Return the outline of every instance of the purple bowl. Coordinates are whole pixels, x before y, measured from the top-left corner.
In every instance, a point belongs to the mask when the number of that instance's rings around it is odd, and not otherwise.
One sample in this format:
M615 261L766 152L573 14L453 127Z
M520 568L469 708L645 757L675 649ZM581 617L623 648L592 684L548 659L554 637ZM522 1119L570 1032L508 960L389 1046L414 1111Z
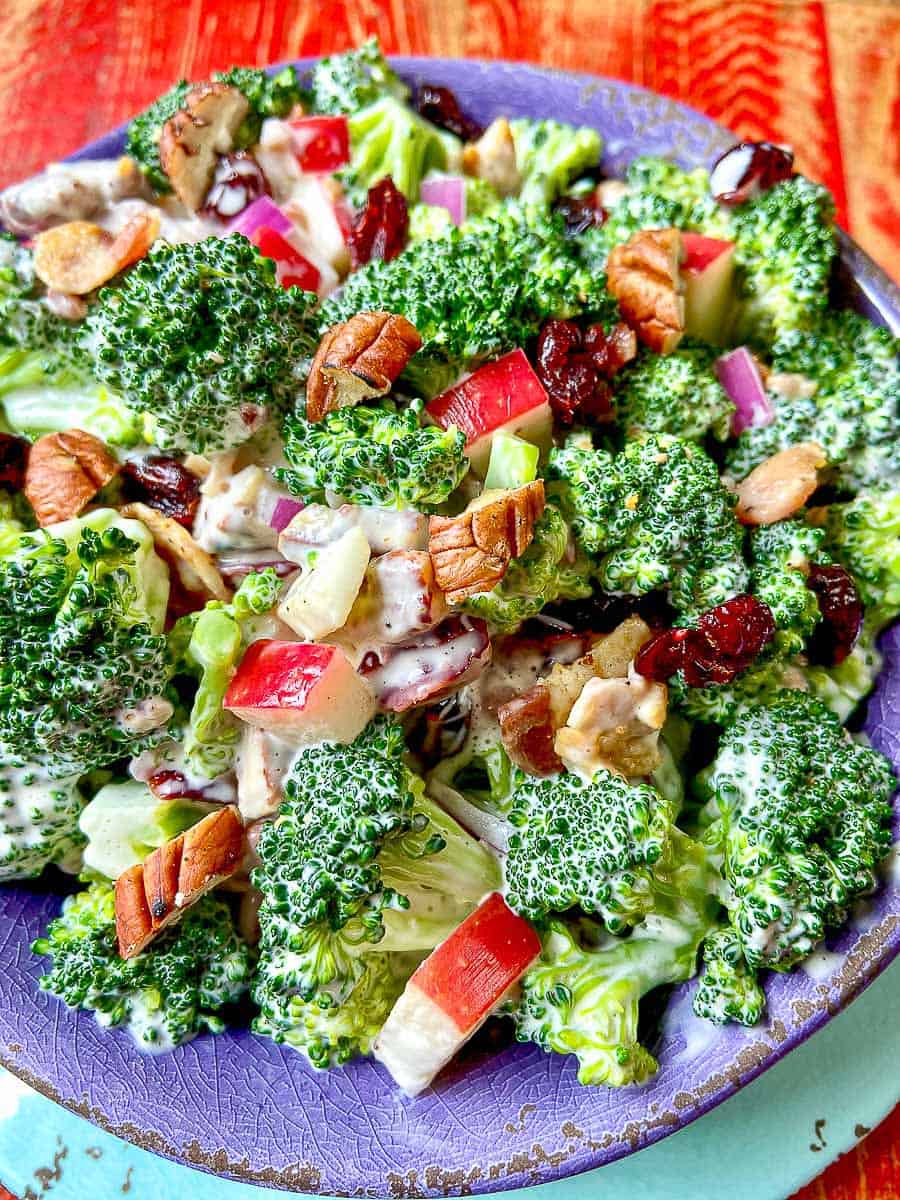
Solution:
M522 1046L474 1050L444 1073L436 1087L413 1103L399 1096L381 1067L368 1060L328 1074L315 1073L298 1053L244 1031L201 1037L168 1056L144 1057L124 1031L101 1031L90 1014L75 1014L36 987L43 965L28 949L57 909L57 900L25 886L0 891L0 1062L40 1091L120 1137L173 1159L225 1176L303 1192L399 1197L495 1191L548 1181L593 1168L634 1152L675 1131L721 1102L823 1025L874 979L900 950L900 877L895 864L878 896L855 911L850 927L805 969L768 980L769 1023L750 1030L713 1027L691 1016L691 983L676 989L663 1019L657 1077L645 1087L616 1090L580 1088L574 1061ZM410 81L423 78L455 88L474 117L485 121L498 114L547 116L593 125L605 136L605 165L614 172L639 153L670 154L687 165L706 165L734 140L727 131L681 104L619 82L507 64L408 58L395 63ZM883 324L900 326L900 292L864 253L842 234L843 285L852 303ZM864 726L876 746L900 768L900 627L883 638L884 667ZM121 129L84 148L74 158L104 158L122 151Z

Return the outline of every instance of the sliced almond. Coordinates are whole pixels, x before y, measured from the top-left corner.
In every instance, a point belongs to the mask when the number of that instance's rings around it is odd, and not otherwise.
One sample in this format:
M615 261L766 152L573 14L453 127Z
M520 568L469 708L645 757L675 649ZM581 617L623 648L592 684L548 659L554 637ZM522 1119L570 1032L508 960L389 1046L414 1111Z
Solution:
M176 521L153 508L140 502L125 504L120 510L122 515L141 521L151 533L160 556L177 571L180 582L187 592L205 599L228 600L232 594L225 582L212 556L203 550L188 530Z
M34 247L34 272L52 290L74 296L85 295L100 287L128 266L145 256L159 233L160 216L153 212L141 212L131 218L116 236L88 221L74 221L56 226L37 235Z
M179 919L186 909L237 871L241 865L244 853L244 828L236 808L229 806L210 814L188 830L151 853L144 862L131 868L117 879L115 887L115 908L119 955L126 959L136 956L164 929Z
M810 442L795 445L777 453L758 465L735 489L738 499L736 515L743 524L754 526L769 525L790 517L802 507L818 486L818 470L827 464L826 452L818 443Z
M164 124L160 141L160 163L178 197L189 211L195 212L203 205L211 184L219 156L231 152L235 136L250 109L247 99L238 89L221 83L207 82L193 89L186 98L184 107Z

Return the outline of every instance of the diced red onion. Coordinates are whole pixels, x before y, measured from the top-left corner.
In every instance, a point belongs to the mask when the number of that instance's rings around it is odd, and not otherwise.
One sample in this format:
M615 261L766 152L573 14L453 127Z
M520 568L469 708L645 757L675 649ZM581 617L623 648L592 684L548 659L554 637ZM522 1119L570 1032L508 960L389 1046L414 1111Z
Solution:
M297 570L297 565L289 561L272 550L265 549L256 551L244 551L239 555L219 556L217 560L220 572L229 583L236 584L250 574L262 571L269 568L273 569L279 578L284 578Z
M259 227L267 227L284 236L292 232L293 224L280 208L268 196L262 195L246 207L227 227L229 233L238 232L249 238Z
M716 373L721 385L735 405L731 428L735 437L748 428L768 426L775 420L775 411L765 390L758 366L751 353L746 347L740 347L718 358L716 365Z
M423 180L420 189L420 197L422 202L428 205L445 208L449 212L452 222L458 226L464 222L466 215L466 203L465 180L457 175Z
M280 496L275 505L268 522L271 528L280 533L284 530L296 514L305 507L304 502Z

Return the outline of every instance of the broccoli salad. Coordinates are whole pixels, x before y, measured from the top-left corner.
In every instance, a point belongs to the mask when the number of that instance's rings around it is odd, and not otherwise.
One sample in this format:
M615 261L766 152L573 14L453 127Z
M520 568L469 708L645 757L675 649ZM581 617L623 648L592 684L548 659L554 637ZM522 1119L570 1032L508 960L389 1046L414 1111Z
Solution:
M638 157L623 180L604 178L599 133L550 118L475 121L446 87L405 85L372 41L299 74L238 68L178 84L130 123L123 158L58 165L0 195L0 607L0 880L43 879L71 893L32 951L46 964L40 987L156 1051L245 1022L324 1070L373 1054L407 1094L422 1091L489 1018L518 1040L576 1059L583 1084L638 1085L658 1071L646 994L692 979L694 1012L716 1024L764 1019L766 978L800 965L880 882L891 841L893 770L860 732L859 710L880 669L877 637L900 613L900 374L892 335L829 299L837 251L832 198L775 145L742 142L706 171Z

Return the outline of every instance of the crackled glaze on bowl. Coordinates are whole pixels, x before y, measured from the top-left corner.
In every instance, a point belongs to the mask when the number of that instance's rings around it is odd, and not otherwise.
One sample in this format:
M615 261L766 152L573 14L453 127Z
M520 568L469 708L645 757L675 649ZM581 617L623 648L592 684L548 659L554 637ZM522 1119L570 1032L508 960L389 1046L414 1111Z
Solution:
M494 1191L547 1181L598 1166L647 1145L704 1113L812 1033L867 985L900 949L900 869L895 855L879 896L856 909L851 926L804 970L768 980L769 1022L754 1029L717 1029L691 1016L691 983L673 993L656 1050L662 1068L649 1086L619 1090L580 1088L574 1062L523 1045L474 1056L446 1071L436 1088L412 1103L397 1095L383 1069L368 1060L328 1074L315 1073L297 1053L243 1031L198 1039L167 1056L142 1056L122 1031L102 1031L89 1014L73 1014L36 987L42 964L27 949L55 911L57 901L25 886L0 890L0 1062L63 1105L146 1148L213 1172L292 1190L384 1197ZM605 135L605 165L614 174L638 153L669 154L688 165L706 165L734 139L725 130L680 104L624 84L513 65L401 58L396 64L408 79L424 78L454 87L473 116L547 115L593 125ZM884 638L885 665L865 724L874 744L900 766L900 632L899 627ZM899 292L850 240L842 237L842 260L852 301L885 324L900 324ZM121 130L87 148L75 157L106 157L122 150Z

